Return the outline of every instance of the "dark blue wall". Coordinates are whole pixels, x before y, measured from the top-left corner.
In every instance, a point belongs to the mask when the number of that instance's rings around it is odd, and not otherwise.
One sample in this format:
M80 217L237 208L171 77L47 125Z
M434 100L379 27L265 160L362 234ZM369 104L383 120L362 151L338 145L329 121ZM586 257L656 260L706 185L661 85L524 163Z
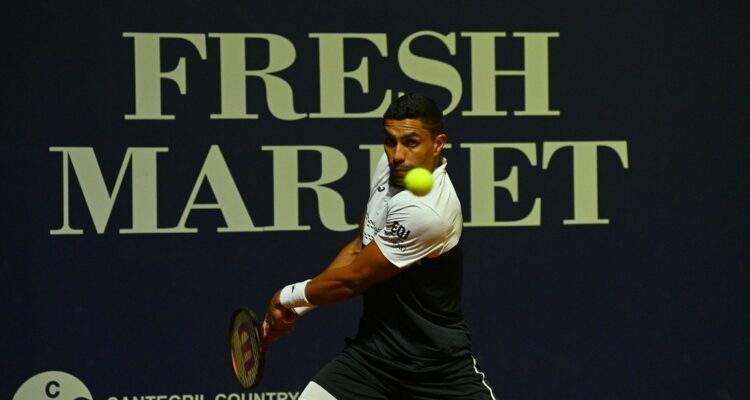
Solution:
M300 191L300 221L309 231L219 233L225 222L218 210L191 211L187 226L199 228L192 234L123 234L118 231L132 226L132 171L127 171L104 233L97 233L72 166L68 163L70 226L84 231L75 235L50 234L63 225L63 153L50 148L92 147L110 192L128 148L161 147L170 149L158 156L158 223L163 228L177 225L211 146L218 145L256 227L274 224L273 157L261 146L329 146L345 154L349 171L331 186L346 200L346 220L355 224L366 202L369 164L361 145L381 141L380 120L344 118L281 120L271 115L265 102L265 87L256 79L248 80L248 110L261 116L255 120L211 120L220 109L220 49L213 32L275 33L294 43L297 61L279 74L293 86L295 110L302 113L320 112L318 43L309 33L386 33L388 57L363 40L347 43L346 70L355 69L363 57L369 58L369 94L351 79L346 82L346 110L372 111L387 91L426 91L445 107L452 99L447 89L408 78L398 66L398 48L404 38L417 31L456 32L456 55L437 42L425 40L413 51L452 65L462 78L464 95L446 122L453 148L445 153L468 220L471 213L470 152L464 143L535 143L537 161L531 162L518 151L496 150L494 168L496 181L518 167L519 199L514 203L503 188L494 189L497 220L513 220L529 214L535 198L542 198L539 227L466 227L465 311L477 355L500 399L740 399L747 395L748 317L747 107L748 31L738 6L724 4L653 2L622 3L566 2L370 2L298 3L132 1L113 4L24 3L2 17L8 31L2 65L2 220L0 306L5 321L0 346L3 368L0 397L10 399L25 380L44 371L66 371L82 381L96 400L150 395L193 394L214 400L218 394L242 393L231 374L226 339L227 318L235 306L246 305L262 310L276 288L315 275L355 233L330 231L320 221L317 198L311 190ZM460 113L472 107L471 45L462 32L506 32L509 37L496 40L496 69L523 69L524 42L512 32L556 32L560 36L549 40L549 100L560 116L517 116L524 106L523 78L497 78L497 107L509 115L471 117ZM322 308L299 321L295 334L275 344L261 392L297 392L355 331L361 304L357 300ZM187 93L182 95L171 80L161 83L163 113L176 115L173 121L124 119L135 111L134 42L124 32L196 33L206 36L206 60L187 41L165 41L161 58L164 71L186 58ZM563 224L574 212L573 151L563 149L542 167L545 142L618 141L627 145L628 167L610 148L598 150L598 215L609 224ZM301 181L313 181L320 175L320 156L309 151L300 155ZM263 46L253 46L247 55L248 68L261 68L269 57ZM198 201L214 202L211 187L204 182Z

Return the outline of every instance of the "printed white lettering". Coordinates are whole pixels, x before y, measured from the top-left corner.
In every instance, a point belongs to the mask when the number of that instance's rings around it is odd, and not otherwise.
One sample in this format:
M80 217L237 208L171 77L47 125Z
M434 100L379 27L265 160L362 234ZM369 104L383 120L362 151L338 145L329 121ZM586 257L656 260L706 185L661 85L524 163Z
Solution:
M306 118L380 118L394 96L392 88L370 95L370 77L381 75L370 71L368 57L362 57L356 69L346 70L344 61L350 48L374 53L388 60L389 37L387 33L309 33L308 38L316 39L319 62L318 70L310 69L306 80L319 80L319 112L298 112L294 107L294 89L291 83L275 74L293 66L296 59L295 44L281 35L269 33L148 33L124 32L123 37L133 42L135 113L124 115L126 120L174 120L177 116L163 113L162 81L169 80L175 83L181 95L188 95L186 59L193 63L208 59L207 40L219 41L220 76L216 85L220 87L221 98L220 113L209 113L209 119L260 119L261 115L248 109L248 104L261 102L256 99L249 101L248 96L262 96L262 93L247 93L247 77L263 80L269 113L275 118L288 121ZM510 35L504 32L461 32L460 37L469 38L468 43L456 40L456 32L442 33L431 31L419 31L402 38L395 61L406 76L414 80L442 87L450 92L451 100L445 111L446 115L455 110L462 96L465 78L471 82L471 109L461 112L466 117L507 116L507 111L497 110L496 91L498 77L509 76L524 79L524 109L512 111L516 116L560 116L560 111L550 109L549 40L560 37L559 32L514 32ZM468 51L471 60L470 77L462 77L457 68L446 62L415 54L410 47L414 41L439 41L451 57ZM523 41L523 52L519 54L502 54L504 58L523 59L524 70L497 70L494 60L498 57L495 44L497 39ZM190 43L194 49L178 56L177 65L172 71L162 71L161 58L176 40ZM347 109L347 82L360 84L361 96L371 105L369 110L356 112ZM262 69L246 70L246 47L260 44L267 50L268 59L260 62ZM381 88L388 83L379 82Z
M207 155L177 226L170 228L158 227L156 216L165 213L175 215L175 210L161 210L157 202L157 152L168 152L167 148L128 148L114 184L106 182L97 162L94 149L90 147L50 147L50 151L62 153L62 227L50 231L50 235L82 235L85 229L75 228L83 221L71 221L70 202L83 203L87 206L96 232L100 234L105 232L126 171L130 165L132 192L132 228L119 228L119 233L197 233L199 228L187 227L187 218L196 209L219 210L226 226L216 228L217 232L311 231L311 226L302 223L301 208L316 206L300 202L298 193L303 189L312 190L317 197L318 215L323 226L332 231L346 231L355 229L357 225L346 222L346 200L341 194L329 186L344 177L348 171L348 162L343 152L328 146L263 146L260 150L273 152L273 192L259 194L273 197L273 210L255 210L260 214L274 215L273 225L255 227L228 164L218 145L212 145ZM519 168L537 168L537 143L464 143L459 147L469 152L469 176L452 178L469 180L470 195L467 227L541 226L543 188L524 188L525 192L536 193L531 201L525 201L520 210L526 214L519 220L499 220L495 213L497 188L505 190L513 202L519 202ZM571 201L573 219L563 219L563 225L584 224L609 224L609 219L599 216L599 195L597 182L604 178L599 173L598 149L614 150L623 168L629 168L627 141L542 142L542 171L550 169L554 155L566 148L572 149L573 193ZM505 178L497 181L495 175L495 150L519 152L528 161L514 166ZM320 158L320 177L313 182L300 181L298 168L300 152L315 152ZM209 183L216 203L196 203L197 195L204 182ZM68 167L71 163L83 198L72 198L68 188L72 183ZM407 226L393 225L390 232L403 240L411 233ZM151 396L124 400L168 400ZM203 400L186 394L181 400ZM361 149L370 150L372 160L372 145L360 145ZM245 400L232 397L215 400ZM187 188L182 187L174 190L188 192ZM161 178L158 182L172 182Z

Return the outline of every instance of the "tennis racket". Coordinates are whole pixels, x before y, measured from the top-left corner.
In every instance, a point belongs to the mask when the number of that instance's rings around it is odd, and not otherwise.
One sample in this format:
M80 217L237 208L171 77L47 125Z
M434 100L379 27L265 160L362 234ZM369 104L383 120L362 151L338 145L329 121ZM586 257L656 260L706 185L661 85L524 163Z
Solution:
M261 381L265 365L265 354L263 340L262 322L258 320L254 312L248 308L239 308L233 313L230 323L229 335L231 360L234 374L240 384L246 389L255 388ZM294 310L285 310L283 318L284 323L293 323L296 316Z

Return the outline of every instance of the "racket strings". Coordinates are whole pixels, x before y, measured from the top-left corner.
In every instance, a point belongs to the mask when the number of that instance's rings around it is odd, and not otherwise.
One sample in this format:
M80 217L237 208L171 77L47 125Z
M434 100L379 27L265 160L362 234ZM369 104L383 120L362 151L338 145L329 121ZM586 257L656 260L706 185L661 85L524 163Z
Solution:
M251 319L247 318L238 318L234 321L231 340L232 356L232 362L235 374L241 384L245 387L252 387L259 379L259 375L261 371L261 336L258 327Z

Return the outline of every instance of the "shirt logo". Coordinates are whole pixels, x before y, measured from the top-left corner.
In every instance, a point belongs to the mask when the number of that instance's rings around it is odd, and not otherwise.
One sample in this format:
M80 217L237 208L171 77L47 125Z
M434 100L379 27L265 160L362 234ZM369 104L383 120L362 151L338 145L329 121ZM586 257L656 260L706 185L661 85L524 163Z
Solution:
M410 230L409 230L398 222L394 222L392 227L391 228L391 232L397 236L402 240L406 240L410 234Z

